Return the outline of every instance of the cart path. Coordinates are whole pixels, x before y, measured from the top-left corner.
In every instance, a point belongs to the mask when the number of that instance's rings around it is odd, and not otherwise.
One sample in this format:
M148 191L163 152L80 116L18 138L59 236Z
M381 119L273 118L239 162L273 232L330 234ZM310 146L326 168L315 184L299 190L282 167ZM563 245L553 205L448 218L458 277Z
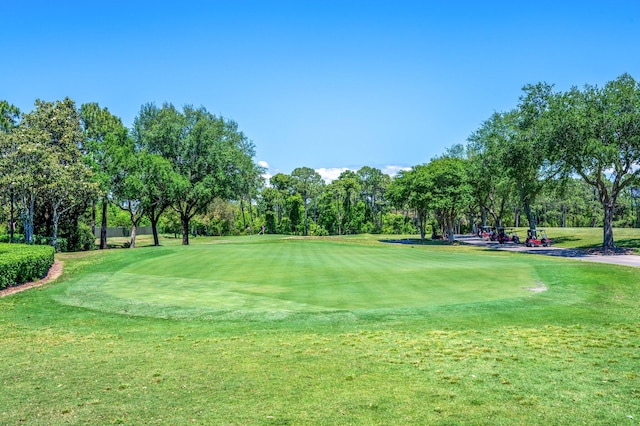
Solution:
M535 254L562 257L585 261L604 263L635 267L640 267L640 255L626 254L617 254L607 255L591 254L584 250L567 248L555 246L545 247L527 247L523 245L508 244L502 244L492 241L488 241L478 237L469 235L456 235L456 240L463 243L487 248L488 249Z
M31 288L40 286L48 282L52 281L56 279L62 274L63 270L63 262L56 260L53 264L44 278L38 281L31 282L22 284L15 286L8 287L0 291L0 297L3 297L26 290Z

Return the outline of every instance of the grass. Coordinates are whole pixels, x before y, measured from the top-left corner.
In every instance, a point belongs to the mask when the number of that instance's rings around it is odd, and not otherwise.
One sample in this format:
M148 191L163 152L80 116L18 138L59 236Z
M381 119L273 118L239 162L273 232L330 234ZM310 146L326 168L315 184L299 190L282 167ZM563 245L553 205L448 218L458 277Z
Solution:
M550 239L557 245L569 248L580 248L584 249L601 247L603 242L603 232L602 228L548 228L540 227L540 229L545 229ZM640 254L640 228L614 228L614 240L617 247L633 249L636 254ZM526 235L527 228L518 228L519 234L523 240Z
M0 384L0 423L9 424L507 424L637 424L640 417L640 311L640 278L636 269L511 253L488 252L472 247L391 245L379 243L377 237L290 239L269 237L197 238L193 247L178 247L173 240L163 240L164 247L64 255L65 274L58 282L0 300ZM544 285L549 289L539 294L522 287Z

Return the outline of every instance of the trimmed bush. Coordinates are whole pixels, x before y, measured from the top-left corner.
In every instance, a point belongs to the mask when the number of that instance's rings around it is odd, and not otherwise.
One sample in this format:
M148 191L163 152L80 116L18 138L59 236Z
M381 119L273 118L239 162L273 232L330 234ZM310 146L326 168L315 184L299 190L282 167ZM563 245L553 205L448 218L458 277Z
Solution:
M52 245L52 238L38 235L33 235L33 244L38 245ZM58 237L58 251L62 252L66 252L68 251L67 247L68 243L66 238ZM13 242L19 244L25 244L25 239L23 234L18 234L14 234L14 238ZM5 234L0 236L0 243L10 243L10 234Z
M38 246L18 244L0 244L0 289L26 282L37 280L45 276L54 261L54 249L50 246Z

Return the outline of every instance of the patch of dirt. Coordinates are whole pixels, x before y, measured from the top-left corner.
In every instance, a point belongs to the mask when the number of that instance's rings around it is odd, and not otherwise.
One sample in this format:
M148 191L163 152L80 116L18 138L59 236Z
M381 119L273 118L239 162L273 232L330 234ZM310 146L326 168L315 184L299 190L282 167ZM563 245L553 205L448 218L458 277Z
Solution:
M625 255L634 254L634 249L617 247L613 249L593 248L585 250L588 254L593 255Z
M537 283L537 286L535 287L525 287L524 289L535 293L542 292L543 292L549 289L542 283Z
M58 278L62 274L63 270L63 262L56 260L51 267L48 272L46 276L42 279L34 282L30 282L6 288L0 291L0 297L4 297L13 294L35 287L37 287L54 280Z

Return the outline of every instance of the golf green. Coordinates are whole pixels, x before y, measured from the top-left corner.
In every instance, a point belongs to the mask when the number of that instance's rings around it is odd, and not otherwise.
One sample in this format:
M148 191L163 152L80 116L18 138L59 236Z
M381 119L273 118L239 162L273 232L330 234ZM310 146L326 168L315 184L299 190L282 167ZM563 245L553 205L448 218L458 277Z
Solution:
M199 315L208 312L317 312L417 308L456 304L481 302L533 295L529 289L542 286L530 259L457 247L431 247L385 244L358 244L327 240L282 239L248 242L140 249L130 253L129 262L87 271L70 286L65 294L66 302L102 310L164 316L168 311L172 312L197 309ZM507 257L509 267L506 273L502 268Z

